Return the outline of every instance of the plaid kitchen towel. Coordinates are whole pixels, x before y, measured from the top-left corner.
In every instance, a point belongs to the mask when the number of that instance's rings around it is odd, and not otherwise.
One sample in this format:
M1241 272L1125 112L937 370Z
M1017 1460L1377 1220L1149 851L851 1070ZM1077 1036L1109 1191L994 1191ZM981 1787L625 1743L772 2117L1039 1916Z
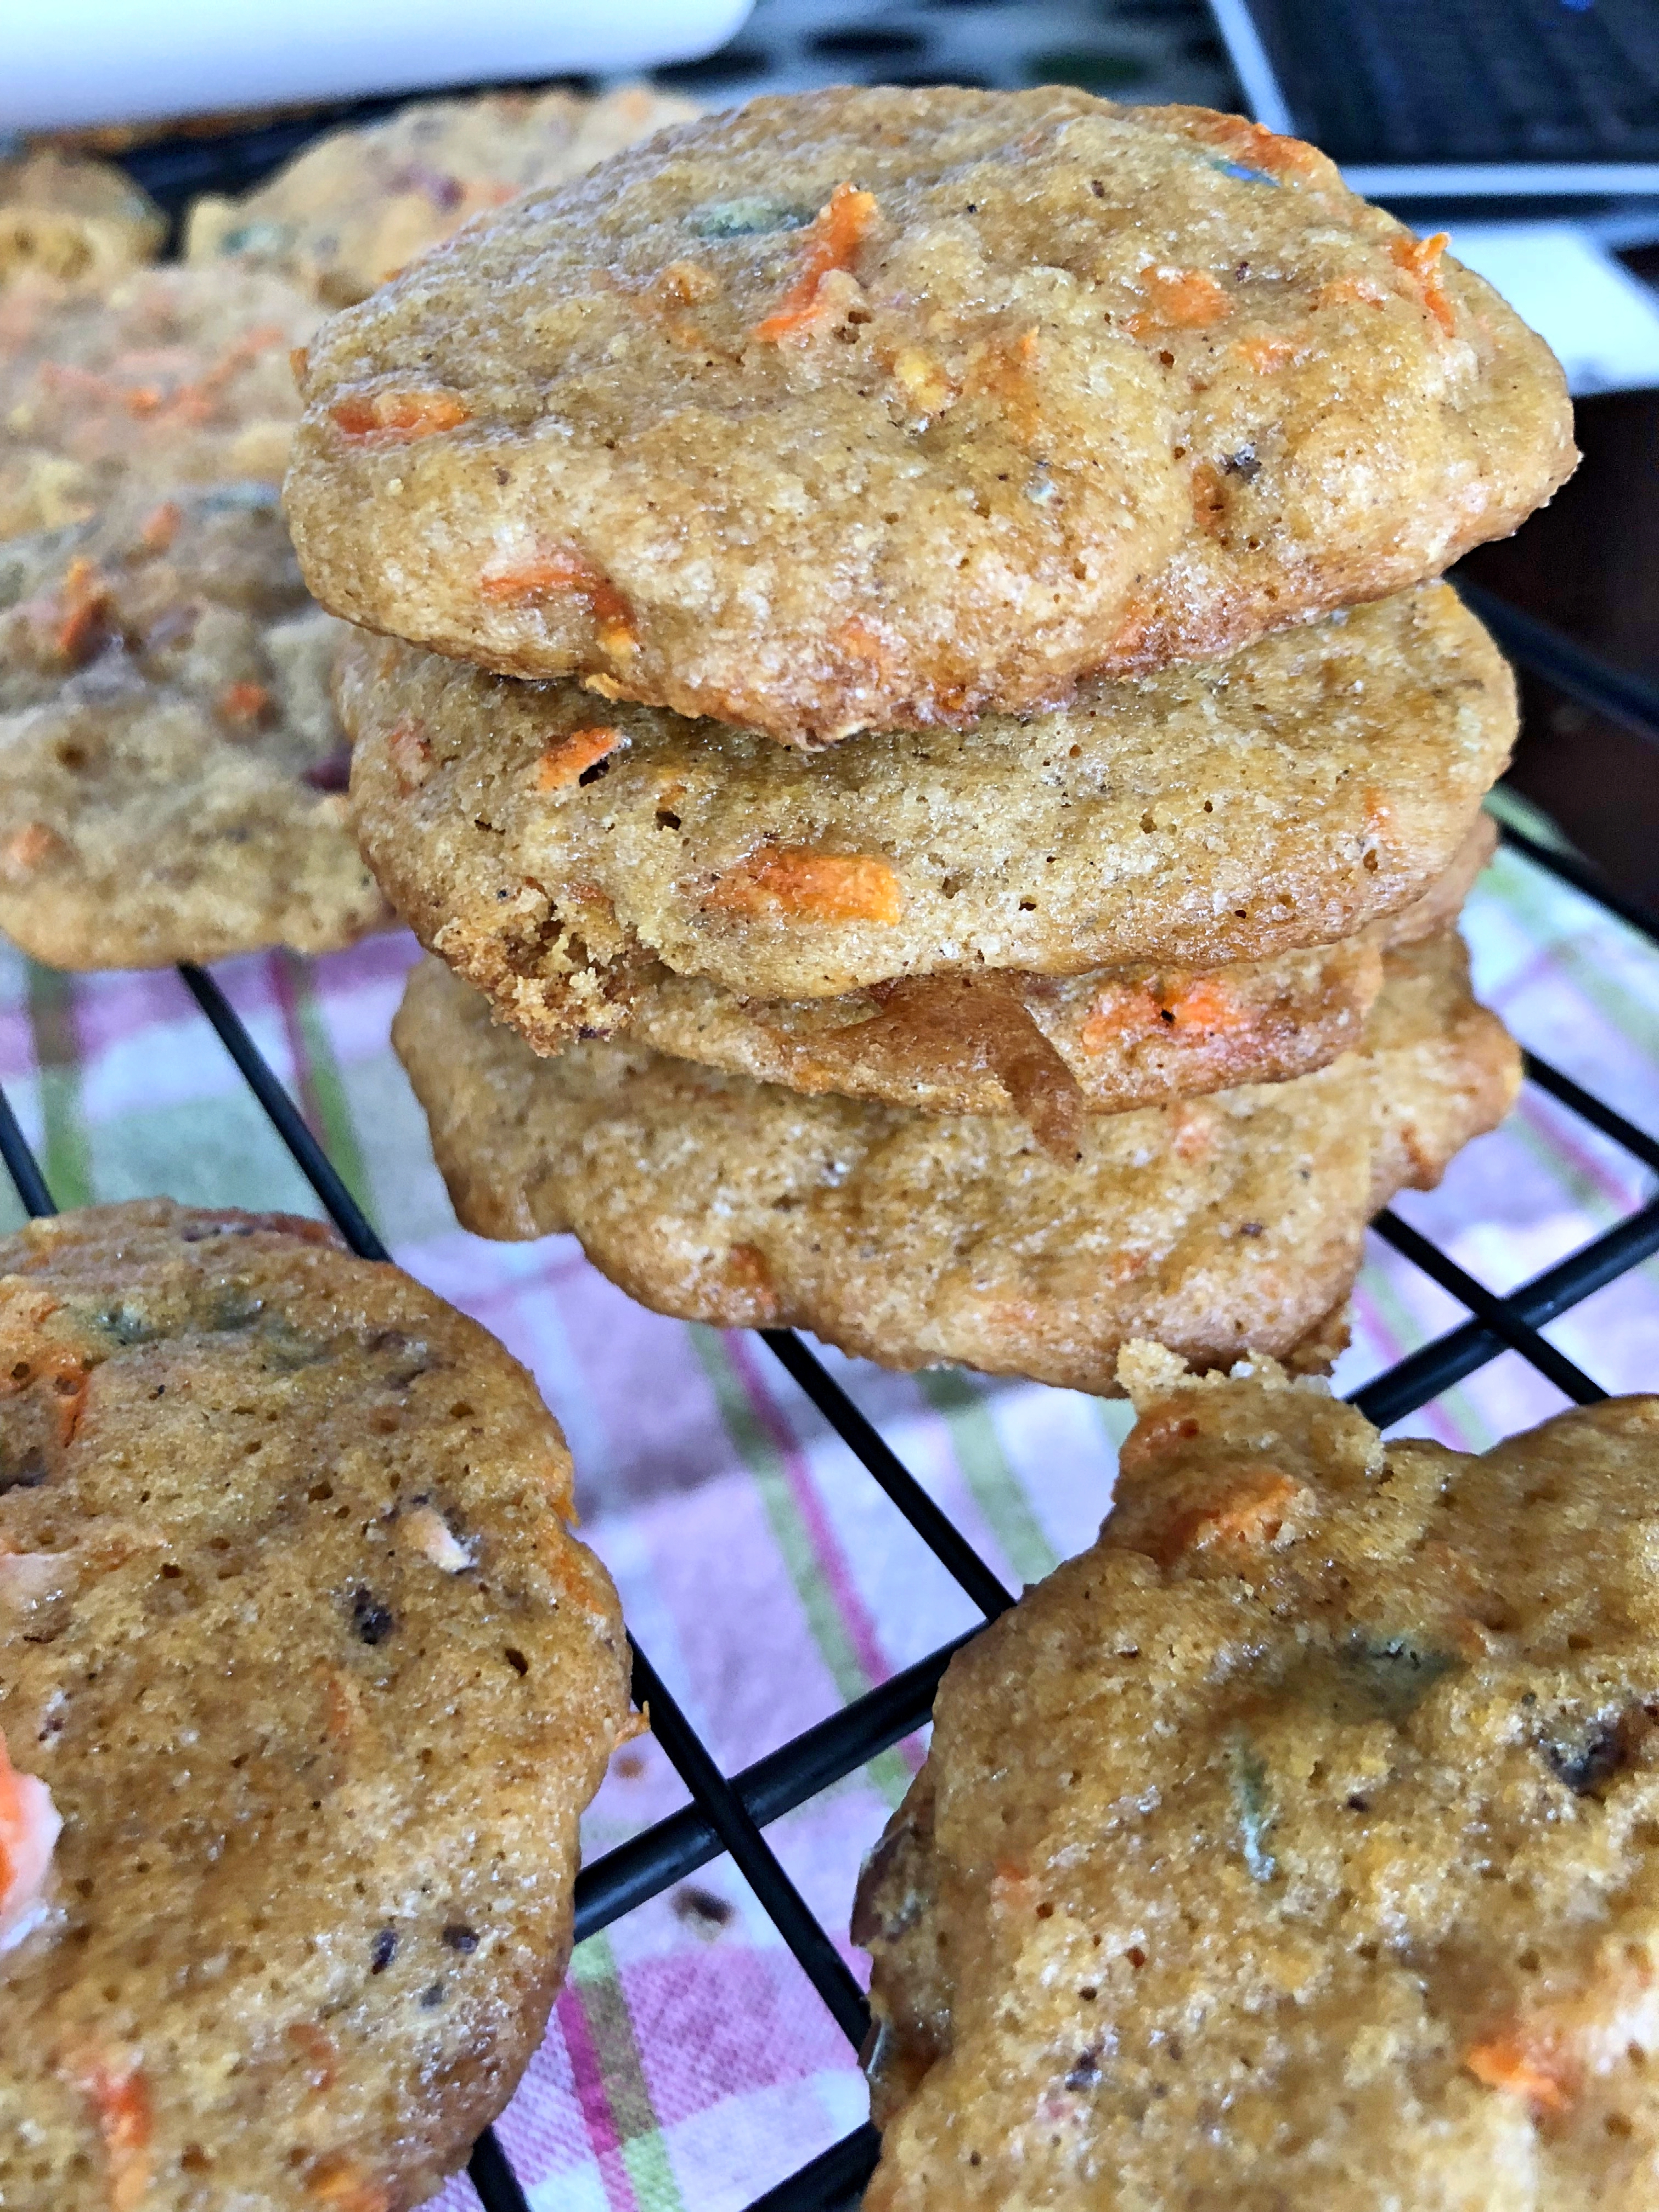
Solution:
M586 1267L572 1239L492 1246L457 1230L386 1032L414 947L397 935L313 963L280 954L224 963L222 983L405 1267L492 1329L532 1366L575 1453L586 1533L617 1577L635 1634L727 1771L752 1760L972 1624L972 1607L755 1337L685 1327L642 1311ZM735 2212L864 2117L854 2057L730 1863L723 1859L580 1948L550 2030L500 2131L537 2212ZM186 1201L316 1211L316 1204L179 980L171 974L64 978L0 951L0 1073L62 1204L166 1192ZM1107 1504L1126 1408L1070 1394L943 1371L902 1377L829 1354L830 1365L997 1572L1018 1584L1088 1542ZM1548 875L1504 852L1480 883L1466 916L1478 990L1528 1046L1659 1135L1659 951ZM1652 1197L1654 1178L1618 1147L1530 1085L1504 1128L1467 1150L1437 1193L1407 1194L1398 1210L1486 1284L1503 1291L1547 1267ZM894 1749L769 1832L805 1899L862 1971L844 1936L855 1871L921 1759L915 1741ZM1659 1263L1649 1263L1600 1291L1547 1333L1599 1382L1616 1391L1659 1384ZM1358 1383L1465 1317L1455 1302L1374 1239L1337 1387ZM1558 1408L1557 1393L1508 1354L1403 1425L1476 1449ZM685 1794L648 1736L620 1752L586 1827L590 1857L682 1804ZM452 2212L477 2203L460 2180L440 2201Z

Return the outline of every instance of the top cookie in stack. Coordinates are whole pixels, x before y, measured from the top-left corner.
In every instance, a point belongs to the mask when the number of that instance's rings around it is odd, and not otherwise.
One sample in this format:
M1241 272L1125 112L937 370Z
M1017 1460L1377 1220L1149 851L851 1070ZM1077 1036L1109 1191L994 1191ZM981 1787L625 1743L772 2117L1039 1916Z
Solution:
M1431 578L1547 497L1573 464L1564 380L1547 350L1483 283L1353 196L1314 149L1200 109L1124 110L1066 88L1015 94L871 89L772 100L665 134L440 249L313 342L285 498L303 568L325 605L388 638L348 648L339 691L365 854L394 905L550 1064L493 1042L441 975L416 981L398 1033L464 1217L493 1234L575 1226L599 1261L653 1304L709 1320L794 1321L901 1364L945 1356L1105 1388L1124 1332L1159 1334L1201 1364L1249 1348L1328 1363L1366 1214L1405 1181L1430 1182L1511 1095L1514 1050L1466 990L1449 927L1482 849L1478 811L1515 734L1513 686L1480 626Z
M799 745L1061 703L1086 672L1123 672L1218 655L1267 631L1436 575L1472 544L1510 531L1565 477L1573 460L1564 381L1548 351L1484 283L1350 193L1322 155L1237 119L1190 108L1123 109L1066 88L1018 94L866 89L769 100L659 137L572 185L529 197L331 325L313 347L287 499L311 588L337 613L519 677L575 676L603 693L753 726Z

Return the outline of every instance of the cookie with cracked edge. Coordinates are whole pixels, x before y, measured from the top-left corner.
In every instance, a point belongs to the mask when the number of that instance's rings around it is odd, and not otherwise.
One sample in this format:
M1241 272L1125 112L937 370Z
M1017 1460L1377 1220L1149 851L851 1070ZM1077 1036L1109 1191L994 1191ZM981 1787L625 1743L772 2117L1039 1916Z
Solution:
M1358 1050L1299 1079L1083 1121L1075 1158L1057 1162L1019 1119L924 1115L830 1096L810 1097L615 1042L581 1043L548 1060L491 1020L488 1003L434 959L412 972L392 1039L428 1116L434 1152L462 1224L485 1237L525 1238L573 1229L593 1264L647 1306L719 1326L800 1326L848 1352L901 1369L951 1362L1108 1393L1120 1346L1155 1330L1200 1365L1225 1365L1249 1348L1322 1370L1346 1342L1345 1305L1359 1263L1364 1222L1401 1187L1431 1187L1461 1146L1501 1119L1519 1083L1518 1052L1499 1022L1469 999L1463 947L1454 933L1389 956L1389 975Z
M100 293L29 272L0 290L0 538L86 520L129 483L164 494L179 485L282 477L299 407L289 353L309 337L322 317L316 302L272 275L166 267L137 270Z
M331 664L343 628L306 594L271 485L255 482L155 497L130 491L92 523L0 544L0 928L34 957L65 969L150 967L287 944L307 952L340 948L392 919L357 850L349 819L348 750L330 701Z
M627 1036L654 1049L811 1094L828 1091L938 1113L1022 1115L1050 1152L1074 1153L1079 1118L1310 1073L1355 1046L1382 984L1387 949L1417 943L1454 925L1464 896L1496 844L1495 827L1483 812L1445 876L1415 905L1334 944L1206 971L1148 964L1060 978L989 973L917 978L829 1000L758 1002L659 967L635 990Z
M307 580L323 603L354 621L518 677L577 676L605 699L637 699L817 747L860 730L965 726L984 713L1055 707L1085 676L1212 659L1269 630L1416 583L1519 525L1574 465L1565 380L1548 349L1485 282L1350 193L1322 154L1237 118L1191 107L1119 107L1066 87L1018 92L846 88L773 99L681 128L466 233L329 325L312 349L286 498Z
M112 162L65 156L48 148L0 162L0 289L25 270L89 287L98 287L155 258L166 240L167 219L149 196Z
M470 99L414 102L380 121L330 132L308 145L274 176L238 199L209 194L192 204L186 228L184 258L191 264L275 270L335 307L356 302L483 211L495 210L522 192L580 175L614 153L700 112L688 101L633 84L591 99L556 88L539 94L501 90Z
M1341 2212L1532 2212L1573 2203L1647 2212L1659 2145L1652 2060L1659 2046L1659 1656L1653 1572L1659 1397L1630 1397L1573 1411L1474 1457L1416 1437L1384 1441L1354 1408L1261 1360L1201 1382L1157 1344L1133 1344L1118 1364L1139 1418L1122 1449L1115 1504L1095 1546L1035 1587L951 1662L935 1702L931 1754L861 1877L853 1935L872 1954L874 2030L866 2054L883 2156L864 2199L870 2212L988 2212L1012 2205Z
M23 2212L254 2204L280 2212L404 2212L459 2165L536 2049L570 1950L578 1820L629 1718L629 1662L617 1597L601 1565L570 1535L571 1462L531 1378L489 1334L394 1267L350 1257L317 1222L148 1201L85 1209L0 1238L0 1888L10 1933L0 1966L0 2197Z
M353 799L366 857L402 916L541 1048L625 1029L651 963L754 1000L831 998L899 977L1010 970L1060 976L1141 962L1206 969L1335 941L1407 906L1450 868L1516 732L1514 681L1488 636L1447 586L1434 586L1259 641L1224 661L1085 684L1068 708L1036 717L989 716L970 731L886 734L808 757L755 734L633 706L599 708L578 686L499 678L391 641L354 636L342 656L337 705L354 747Z

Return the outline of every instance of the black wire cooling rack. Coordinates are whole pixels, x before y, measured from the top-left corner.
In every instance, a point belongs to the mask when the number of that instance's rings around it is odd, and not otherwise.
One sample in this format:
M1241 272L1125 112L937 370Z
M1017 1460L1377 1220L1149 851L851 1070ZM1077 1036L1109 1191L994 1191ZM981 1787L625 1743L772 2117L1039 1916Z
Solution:
M867 2002L828 1932L816 1921L764 1837L763 1829L926 1723L941 1674L963 1638L940 1649L739 1772L724 1774L637 1644L633 1644L633 1694L693 1802L583 1869L576 1884L576 1937L582 1940L728 1852L849 2042L861 2046L870 2023ZM1376 1376L1354 1395L1354 1402L1379 1427L1397 1421L1507 1351L1516 1352L1573 1403L1595 1403L1607 1394L1539 1333L1547 1323L1659 1251L1659 1193L1559 1263L1502 1297L1492 1293L1401 1218L1385 1212L1373 1224L1378 1235L1464 1306L1469 1318ZM764 1330L766 1345L988 1620L1008 1607L1013 1597L797 1334ZM210 974L185 965L182 978L349 1246L367 1259L390 1256L295 1103ZM1468 595L1516 659L1582 703L1615 715L1659 746L1659 695L1591 658L1557 633L1482 593ZM878 2135L866 2123L755 2202L748 2212L832 2212L856 2202L878 2154ZM1527 1079L1658 1176L1659 1142L1545 1060L1525 1054ZM1504 840L1659 944L1659 920L1609 893L1584 863L1506 826ZM51 1191L3 1091L0 1089L0 1151L25 1209L35 1217L55 1211ZM468 2171L486 2212L528 2212L526 2196L493 2130L477 2144Z

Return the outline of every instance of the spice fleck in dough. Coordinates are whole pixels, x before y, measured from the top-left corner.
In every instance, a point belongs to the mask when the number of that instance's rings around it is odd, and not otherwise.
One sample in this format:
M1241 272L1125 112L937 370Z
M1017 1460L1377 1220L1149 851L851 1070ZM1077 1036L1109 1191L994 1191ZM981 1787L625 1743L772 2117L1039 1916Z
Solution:
M130 492L92 524L0 545L0 928L36 958L68 969L151 967L285 944L312 952L343 946L391 919L354 842L346 792L349 757L329 699L330 670L343 629L306 595L270 484L251 483L159 498Z
M276 270L335 307L356 301L482 211L497 209L521 192L580 175L604 158L698 112L694 105L635 85L590 100L558 88L538 94L497 92L469 100L415 102L380 122L331 132L312 143L274 177L240 199L208 196L193 204L187 228L185 253L190 264Z
M1518 1054L1499 1023L1468 999L1462 944L1452 934L1395 954L1358 1050L1300 1079L1083 1121L1074 1159L1056 1161L1019 1119L929 1115L787 1091L617 1043L581 1043L548 1060L490 1020L487 1002L434 960L413 972L392 1038L428 1117L435 1155L464 1226L506 1239L573 1229L594 1264L647 1306L720 1326L800 1326L854 1353L902 1369L951 1361L1093 1391L1109 1391L1120 1345L1155 1331L1201 1365L1224 1364L1252 1348L1322 1369L1346 1340L1342 1310L1359 1263L1364 1222L1401 1186L1432 1186L1460 1146L1500 1120L1518 1084Z
M0 292L0 538L85 520L129 483L162 493L179 486L254 477L280 480L299 409L289 355L310 337L321 317L314 302L273 276L167 267L137 270L102 294L28 273Z
M0 2200L21 2212L197 2212L235 2203L270 2212L399 2212L425 2198L506 2101L539 2038L569 1951L578 1820L628 1716L628 1659L615 1593L599 1564L569 1535L571 1462L530 1378L489 1335L394 1268L352 1259L315 1223L149 1202L85 1210L0 1240L0 1844L9 1768L44 1784L63 1826L44 1879L45 1916L0 1960Z
M26 270L87 286L103 286L155 257L166 240L167 220L148 196L113 163L65 157L46 149L0 164L0 288Z
M1082 674L1212 658L1266 631L1437 574L1471 544L1510 532L1569 472L1573 459L1565 380L1548 350L1486 283L1352 195L1315 149L1201 108L1126 108L1057 88L1021 93L848 88L770 100L671 132L450 242L329 325L312 351L287 501L307 581L325 605L355 621L519 677L578 674L604 699L636 698L815 746L864 728L921 727L1064 702Z
M1140 1343L1119 1364L1139 1417L1122 1450L1115 1505L1094 1547L1035 1588L953 1661L935 1702L931 1754L863 1875L853 1930L874 1959L869 2073L884 2144L866 2212L1005 2212L1005 2208L1332 2212L1650 2212L1659 2152L1659 1656L1654 1585L1659 1397L1580 1408L1475 1458L1415 1438L1385 1443L1354 1409L1263 1363L1201 1382L1157 1345Z
M746 732L593 700L574 685L501 679L392 641L353 638L343 657L338 705L354 747L353 794L365 854L390 898L422 939L489 994L502 1015L545 1050L575 1036L622 1030L652 962L757 1000L831 998L896 977L1012 971L1060 976L1144 962L1205 969L1333 942L1410 904L1450 867L1515 735L1514 683L1489 638L1447 586L1435 586L1257 642L1229 660L1139 678L1092 680L1068 708L1039 718L988 717L970 731L884 734L810 758Z

